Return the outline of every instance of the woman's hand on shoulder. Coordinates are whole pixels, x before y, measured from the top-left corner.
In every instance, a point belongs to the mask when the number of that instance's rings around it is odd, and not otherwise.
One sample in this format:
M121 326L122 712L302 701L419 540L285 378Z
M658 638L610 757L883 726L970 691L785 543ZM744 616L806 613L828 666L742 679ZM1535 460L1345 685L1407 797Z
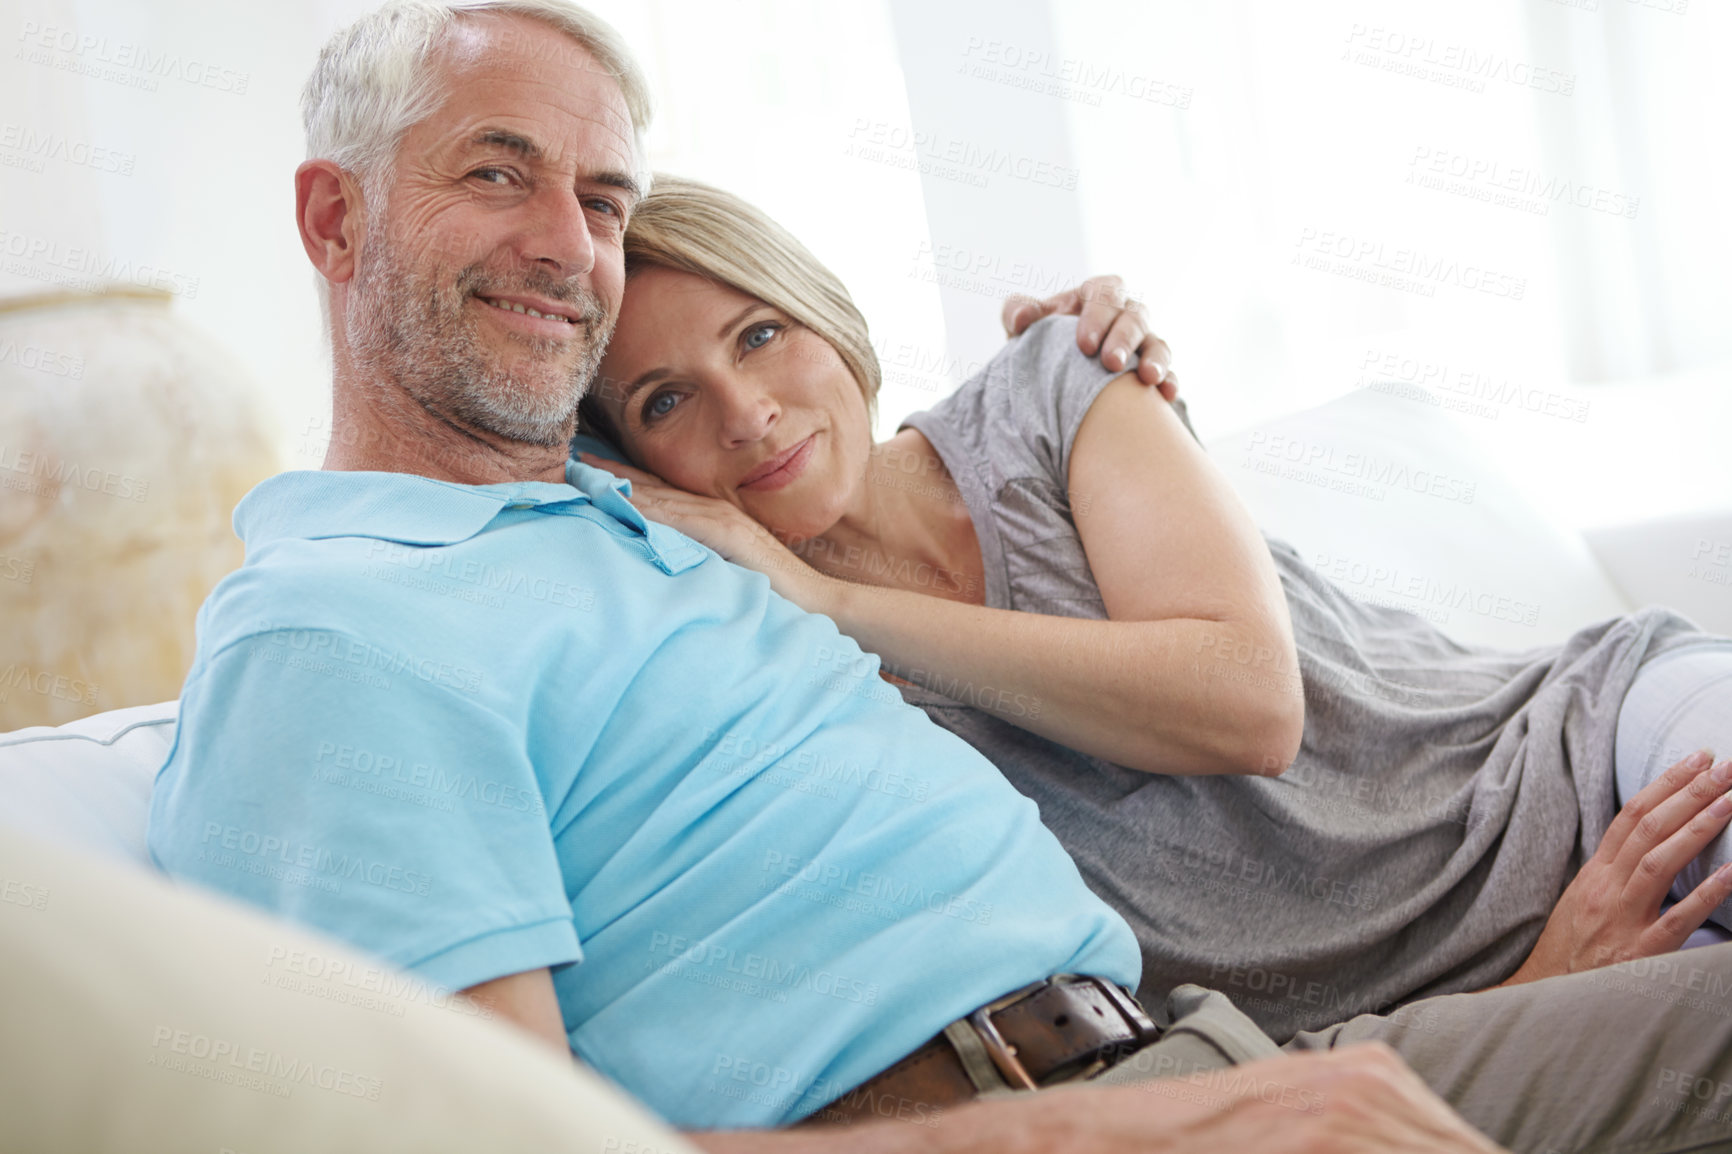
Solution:
M1709 768L1710 757L1702 752L1682 760L1630 799L1612 822L1595 853L1562 894L1529 958L1505 986L1675 951L1732 893L1732 865L1719 869L1682 900L1662 911L1674 880L1732 821L1732 761Z
M767 576L776 592L812 612L827 612L823 597L834 582L801 559L761 524L735 506L721 499L694 494L670 485L647 471L587 454L578 455L583 463L605 470L632 483L631 503L650 519L666 524L708 547L727 560Z
M1089 357L1099 356L1104 368L1125 372L1134 364L1138 381L1157 388L1169 403L1178 397L1178 380L1171 368L1171 349L1154 332L1144 304L1129 298L1123 279L1113 274L1091 278L1077 287L1042 300L1017 293L1006 299L1001 316L1007 336L1017 336L1036 320L1053 315L1078 315L1077 341L1080 352Z

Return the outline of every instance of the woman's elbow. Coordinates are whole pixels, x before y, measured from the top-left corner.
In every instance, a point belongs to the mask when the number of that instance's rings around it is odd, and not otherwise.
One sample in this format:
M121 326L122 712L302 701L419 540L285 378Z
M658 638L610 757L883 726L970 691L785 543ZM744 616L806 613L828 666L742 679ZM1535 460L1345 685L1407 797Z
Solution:
M1241 624L1235 653L1249 653L1257 675L1231 683L1235 693L1217 698L1210 712L1212 733L1206 741L1214 748L1219 772L1270 777L1280 776L1297 758L1304 736L1305 708L1297 654L1284 611L1275 615L1278 619Z
M1190 758L1175 757L1170 742L1151 739L1146 745L1146 755L1123 759L1120 764L1149 773L1278 777L1295 761L1302 743L1304 722L1303 704L1300 700L1294 707L1275 710L1250 708L1238 713L1230 728L1209 732L1193 731Z
M1281 775L1296 759L1302 745L1304 728L1304 708L1302 699L1295 696L1290 704L1284 703L1270 710L1255 724L1247 725L1245 731L1246 742L1241 756L1242 773L1273 777Z

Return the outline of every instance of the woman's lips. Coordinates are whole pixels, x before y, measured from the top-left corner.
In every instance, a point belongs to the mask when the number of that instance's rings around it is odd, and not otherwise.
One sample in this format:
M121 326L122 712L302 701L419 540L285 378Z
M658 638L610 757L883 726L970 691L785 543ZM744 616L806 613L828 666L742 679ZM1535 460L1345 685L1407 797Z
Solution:
M811 434L791 450L765 463L770 468L766 471L755 470L747 476L751 479L742 482L736 487L758 491L769 491L781 488L798 478L803 472L810 458L815 434Z

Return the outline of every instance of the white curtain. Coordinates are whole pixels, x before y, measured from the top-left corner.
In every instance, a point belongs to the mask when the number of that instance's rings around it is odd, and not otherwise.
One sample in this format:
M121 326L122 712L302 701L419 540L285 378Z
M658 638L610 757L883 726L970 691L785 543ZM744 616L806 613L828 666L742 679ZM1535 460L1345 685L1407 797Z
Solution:
M1732 128L1732 92L1724 57L1732 30L1732 8L1713 0L1601 0L1591 12L1546 3L1528 5L1527 28L1536 52L1567 61L1594 82L1581 85L1574 103L1541 103L1537 144L1548 165L1561 172L1600 172L1640 199L1626 225L1584 212L1555 212L1552 223L1565 323L1564 338L1569 371L1580 380L1610 380L1688 369L1732 354L1727 268L1732 261L1732 166L1725 143Z
M1727 277L1732 182L1723 142L1732 130L1726 75L1717 53L1729 44L1727 5L1687 0L1467 0L1459 3L1232 0L1202 6L1167 0L1130 4L1083 0L1053 5L1063 67L1104 77L1143 72L1191 92L1186 108L1126 100L1101 80L1098 101L1069 102L1091 265L1124 269L1148 294L1184 365L1225 388L1228 425L1333 396L1391 365L1425 365L1530 386L1640 377L1716 362L1732 354Z

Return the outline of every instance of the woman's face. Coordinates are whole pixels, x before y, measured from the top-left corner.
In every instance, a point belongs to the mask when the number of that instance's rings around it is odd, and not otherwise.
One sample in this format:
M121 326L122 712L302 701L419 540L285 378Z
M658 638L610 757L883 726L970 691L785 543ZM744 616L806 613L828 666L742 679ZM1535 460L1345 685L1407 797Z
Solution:
M769 305L693 274L652 266L634 273L626 284L620 317L602 363L599 400L614 422L628 456L675 487L729 501L769 528L798 537L815 537L838 522L864 479L871 444L866 402L854 378L831 344Z

